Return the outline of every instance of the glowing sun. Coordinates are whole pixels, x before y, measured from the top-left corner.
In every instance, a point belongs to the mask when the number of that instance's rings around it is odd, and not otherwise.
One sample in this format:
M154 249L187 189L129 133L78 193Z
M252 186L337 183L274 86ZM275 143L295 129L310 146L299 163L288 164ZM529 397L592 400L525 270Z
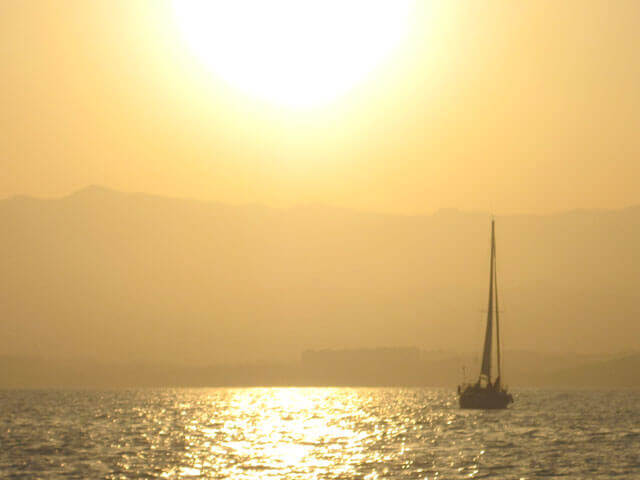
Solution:
M190 48L206 65L210 70L233 86L250 94L275 103L304 108L331 101L353 87L378 65L398 44L406 34L413 0L220 0L173 0L173 8L177 24Z

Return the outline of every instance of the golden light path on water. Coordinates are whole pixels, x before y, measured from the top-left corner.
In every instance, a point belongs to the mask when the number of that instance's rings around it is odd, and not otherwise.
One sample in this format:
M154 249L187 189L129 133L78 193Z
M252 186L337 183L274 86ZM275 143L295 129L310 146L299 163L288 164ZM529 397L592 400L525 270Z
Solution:
M253 479L280 478L355 478L370 479L385 478L393 471L402 471L417 467L409 452L414 447L407 442L407 434L422 429L415 417L398 411L398 401L381 402L380 394L385 391L376 391L363 395L363 389L323 388L253 388L249 389L229 390L215 400L210 411L200 410L200 415L189 422L185 439L191 465L177 467L163 473L164 478L198 478L216 472L222 478ZM450 425L454 419L450 412L432 413L429 421L436 420ZM417 468L417 472L432 472L433 464L428 464ZM181 407L185 416L195 406L186 402ZM469 467L471 473L478 470L473 462Z

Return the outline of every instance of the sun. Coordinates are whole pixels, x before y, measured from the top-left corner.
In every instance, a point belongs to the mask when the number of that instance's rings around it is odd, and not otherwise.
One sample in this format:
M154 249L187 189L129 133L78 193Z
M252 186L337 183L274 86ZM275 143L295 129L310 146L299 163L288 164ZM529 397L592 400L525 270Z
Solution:
M296 108L305 108L329 102L342 95L359 83L394 50L407 34L413 0L174 0L172 5L176 22L183 36L193 53L215 74L234 87L256 97L278 104Z

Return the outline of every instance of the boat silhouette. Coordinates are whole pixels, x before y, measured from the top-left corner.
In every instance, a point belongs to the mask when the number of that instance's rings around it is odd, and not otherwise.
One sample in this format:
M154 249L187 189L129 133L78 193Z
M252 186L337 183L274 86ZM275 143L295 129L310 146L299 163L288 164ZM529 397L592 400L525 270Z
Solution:
M481 369L477 382L471 384L465 383L458 386L459 403L461 408L472 409L503 409L513 402L513 397L502 383L501 366L500 333L496 261L495 232L495 222L492 218L491 227L491 248L488 310ZM497 364L497 377L492 382L492 361L493 331L494 319L495 321Z

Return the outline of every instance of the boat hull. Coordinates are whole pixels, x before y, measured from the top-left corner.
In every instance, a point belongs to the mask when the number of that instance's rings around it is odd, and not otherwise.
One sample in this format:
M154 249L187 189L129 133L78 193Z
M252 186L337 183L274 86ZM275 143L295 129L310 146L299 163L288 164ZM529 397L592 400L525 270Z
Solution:
M461 392L459 398L460 407L464 409L505 409L513 400L512 395L504 391L494 391L486 389L468 389Z

